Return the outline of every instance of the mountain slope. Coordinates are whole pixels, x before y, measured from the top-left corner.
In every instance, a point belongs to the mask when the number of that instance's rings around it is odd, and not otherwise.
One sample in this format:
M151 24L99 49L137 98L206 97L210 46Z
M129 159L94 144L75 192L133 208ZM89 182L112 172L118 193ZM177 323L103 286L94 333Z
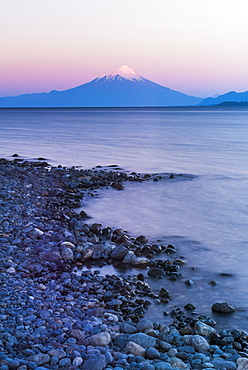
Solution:
M238 93L234 91L232 91L225 94L221 95L216 98L207 98L202 101L199 105L202 106L208 106L215 105L227 102L248 102L248 91L242 93Z
M96 78L90 82L68 90L62 91L52 91L48 93L29 94L12 97L0 98L0 107L120 107L165 106L178 106L195 105L200 103L202 99L184 94L159 85L138 75L130 68L123 65L120 69L113 73L100 78Z

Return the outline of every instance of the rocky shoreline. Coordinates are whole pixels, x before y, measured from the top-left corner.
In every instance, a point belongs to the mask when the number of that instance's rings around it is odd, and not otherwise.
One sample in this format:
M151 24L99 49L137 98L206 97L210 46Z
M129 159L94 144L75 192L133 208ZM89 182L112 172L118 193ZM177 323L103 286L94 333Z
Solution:
M75 212L81 205L81 199L102 187L111 187L122 190L126 181L160 181L160 175L125 174L116 167L105 169L100 167L90 170L76 168L52 167L42 158L36 161L23 161L17 156L12 160L0 159L0 284L0 370L51 369L86 370L121 369L160 370L197 369L248 370L248 334L242 330L222 330L218 334L214 328L215 322L209 317L190 314L196 308L190 303L183 308L179 307L170 312L171 324L167 326L160 322L151 322L145 318L145 312L152 299L166 305L171 298L171 293L162 288L156 296L147 283L143 273L123 278L113 275L104 276L84 269L81 274L75 273L76 269L85 266L89 261L100 266L108 264L140 267L152 278L180 279L180 268L184 263L177 255L174 245L150 244L146 237L141 235L132 239L121 229L102 228L100 224L90 224L86 212ZM235 308L223 301L211 308L226 314ZM167 175L168 181L177 175Z

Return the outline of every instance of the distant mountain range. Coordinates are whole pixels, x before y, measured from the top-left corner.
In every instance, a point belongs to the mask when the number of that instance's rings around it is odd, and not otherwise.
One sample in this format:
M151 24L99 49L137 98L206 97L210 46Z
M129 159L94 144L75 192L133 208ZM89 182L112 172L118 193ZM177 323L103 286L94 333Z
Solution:
M28 94L12 97L6 97L0 98L0 107L137 107L150 106L154 107L159 106L190 106L199 104L203 99L187 95L162 86L138 75L130 68L124 65L117 71L101 78L96 78L90 82L68 90L62 91L58 91L54 90L48 93L40 93Z
M248 102L248 91L240 93L234 92L236 91L232 91L225 94L219 96L215 98L211 98L211 97L204 99L200 104L200 106L209 106L218 105L224 103L231 103L229 102L238 103L238 102L241 103Z
M101 78L97 78L88 83L83 84L77 87L62 91L58 91L54 90L48 93L38 93L28 94L10 97L4 97L0 98L0 107L10 108L14 107L18 108L31 107L143 107L194 106L213 106L228 102L248 102L248 92L238 93L233 91L226 94L215 97L204 99L188 95L182 93L160 85L136 74L134 70L125 65L115 72Z

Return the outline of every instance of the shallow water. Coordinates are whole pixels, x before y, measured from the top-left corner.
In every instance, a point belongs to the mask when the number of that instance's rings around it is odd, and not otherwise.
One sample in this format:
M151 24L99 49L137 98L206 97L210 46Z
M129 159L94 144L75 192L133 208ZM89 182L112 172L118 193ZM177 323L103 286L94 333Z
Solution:
M173 300L170 305L184 304L190 301L197 302L197 312L210 314L211 304L218 300L226 300L238 307L248 307L247 286L248 271L247 266L248 244L247 230L248 218L248 111L244 109L238 110L216 110L203 108L199 109L34 109L0 110L0 156L7 158L16 153L27 159L45 157L53 165L61 164L67 166L77 165L86 168L102 165L118 164L127 171L155 173L179 173L196 175L193 179L182 181L173 180L149 181L142 183L126 183L124 192L111 189L100 190L97 196L84 200L83 209L93 218L88 222L99 222L106 226L121 227L129 231L130 235L146 234L151 241L159 240L174 244L187 263L183 271L183 279L177 282L156 281L155 286L166 284L173 292ZM217 322L228 322L229 326L240 326L248 331L248 313L242 310ZM196 282L192 289L185 288L184 281L190 276ZM161 314L161 308L153 305L151 314ZM222 273L232 273L235 277L223 278L218 275ZM208 283L209 280L216 280L217 286L212 288ZM196 271L189 268L196 267Z

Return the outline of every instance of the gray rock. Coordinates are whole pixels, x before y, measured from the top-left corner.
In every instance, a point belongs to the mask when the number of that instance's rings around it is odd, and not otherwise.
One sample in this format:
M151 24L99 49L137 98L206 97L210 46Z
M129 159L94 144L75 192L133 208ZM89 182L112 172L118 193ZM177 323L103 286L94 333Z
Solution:
M197 333L203 336L210 337L214 334L216 334L216 330L210 326L200 321L197 321L195 324L194 328Z
M73 359L73 365L78 367L82 365L83 361L82 357L78 357L80 356L76 357Z
M132 334L137 333L137 328L134 326L127 323L123 323L121 326L121 331L128 334Z
M159 340L157 341L159 346L163 351L168 352L171 348L172 347L171 344L168 343L168 342L161 340Z
M38 365L42 365L48 363L50 360L50 356L47 354L40 353L38 354L32 355L27 358L26 360L31 362L35 362Z
M51 356L55 356L59 358L57 359L60 359L66 357L66 355L65 351L61 348L55 348L57 349L52 349L47 353Z
M237 365L237 370L248 370L248 358L242 357L238 359L236 363Z
M235 311L235 309L233 305L229 303L225 302L216 302L216 303L212 305L212 311L222 313L231 313Z
M133 354L134 356L138 356L145 357L146 353L146 352L145 348L138 344L132 341L129 341L126 346L126 352L129 353Z
M156 343L156 338L149 336L143 333L137 333L129 336L129 340L130 340L136 343L145 348L154 347L155 347Z
M210 346L206 339L203 337L199 335L185 335L184 337L186 344L188 344L192 346L197 350L199 351L204 350L208 350Z
M88 338L89 344L93 346L106 346L110 343L111 339L110 335L107 331L103 331Z
M138 331L143 332L148 329L153 329L153 323L150 321L146 319L142 319L138 322L137 327Z
M61 250L61 252L60 252L63 259L63 260L67 261L69 260L73 260L74 256L72 249L71 249L67 247L63 247Z
M171 368L176 368L188 370L190 369L181 359L174 357L172 359L171 357L170 364L173 367Z

